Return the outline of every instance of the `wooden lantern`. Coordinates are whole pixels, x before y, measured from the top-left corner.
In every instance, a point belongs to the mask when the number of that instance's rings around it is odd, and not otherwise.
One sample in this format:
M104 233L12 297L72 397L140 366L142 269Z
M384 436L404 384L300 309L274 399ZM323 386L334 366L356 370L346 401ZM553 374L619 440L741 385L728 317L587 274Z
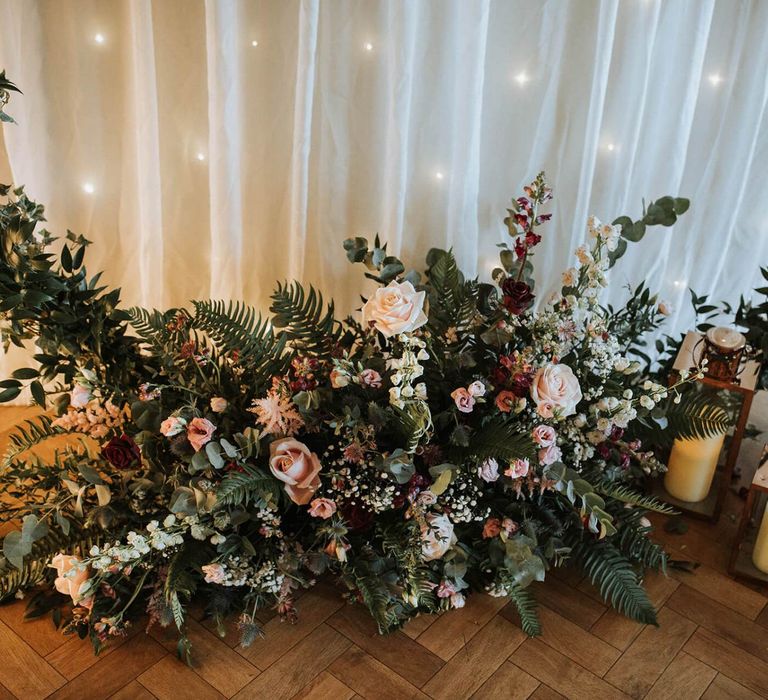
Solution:
M761 459L750 486L733 546L728 569L731 575L763 583L768 583L768 444L764 449Z

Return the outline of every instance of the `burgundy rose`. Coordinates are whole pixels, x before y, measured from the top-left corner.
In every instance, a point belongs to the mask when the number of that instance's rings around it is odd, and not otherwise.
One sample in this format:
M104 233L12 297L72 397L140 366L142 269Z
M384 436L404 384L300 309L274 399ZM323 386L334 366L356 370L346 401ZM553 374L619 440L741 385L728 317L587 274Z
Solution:
M531 373L515 372L512 377L510 387L513 393L519 398L523 398L528 394L533 381L533 376Z
M131 437L123 433L120 437L113 437L106 446L102 448L101 455L111 464L118 469L128 469L138 462L140 463L141 455L139 447Z
M597 450L602 458L608 460L611 456L612 451L610 446L608 442L604 442L597 445Z
M526 283L508 278L502 285L502 291L503 295L502 302L507 309L514 315L520 315L532 305L535 297L530 288Z
M610 435L610 439L615 442L621 440L624 434L624 430L617 426L613 426Z
M345 503L339 508L344 519L351 530L356 531L366 530L373 524L374 514L368 510L359 505L353 505L349 503Z

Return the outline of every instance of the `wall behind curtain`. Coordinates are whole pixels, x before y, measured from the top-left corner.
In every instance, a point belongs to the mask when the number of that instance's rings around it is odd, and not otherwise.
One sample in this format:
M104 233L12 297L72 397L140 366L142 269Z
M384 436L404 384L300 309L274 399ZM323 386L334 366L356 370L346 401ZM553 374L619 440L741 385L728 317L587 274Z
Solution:
M465 271L487 277L505 233L502 221L509 198L544 168L557 196L537 261L540 279L553 289L584 236L589 213L610 220L622 213L639 216L642 200L666 194L689 196L694 205L673 230L651 231L612 274L607 300L621 304L627 284L645 280L677 308L666 329L683 330L690 322L686 288L733 300L759 283L758 264L768 264L768 124L768 2L725 0L552 0L536 3L508 0L154 0L0 0L0 64L26 93L10 107L19 124L4 127L0 168L47 206L50 230L81 232L96 243L89 252L91 271L103 268L130 304L165 307L201 297L242 298L265 308L275 280L298 277L333 295L344 312L359 302L360 274L346 263L340 243L348 236L381 234L392 250L417 267L430 246L453 246Z

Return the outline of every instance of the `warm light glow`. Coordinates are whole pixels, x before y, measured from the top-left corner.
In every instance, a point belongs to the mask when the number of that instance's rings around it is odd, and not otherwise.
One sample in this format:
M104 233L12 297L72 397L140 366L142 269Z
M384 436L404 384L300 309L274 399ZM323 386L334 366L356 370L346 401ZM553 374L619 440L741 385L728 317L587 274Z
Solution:
M88 194L92 194L95 192L95 188L93 184L89 182L87 182L83 184L83 191Z
M684 280L674 280L673 285L677 288L684 288L686 285L686 281Z
M366 51L371 52L373 49L374 48L372 43L368 42L367 42L365 43L364 43L363 47Z
M204 161L206 157L204 153L200 152L196 154L196 159L199 161Z
M436 172L435 173L435 178L438 180L442 180L444 179L444 175L442 172L438 171Z
M257 40L253 40L251 43L251 44L253 47L257 47L258 46L258 42Z
M514 79L518 84L522 86L529 82L530 78L525 71L522 71L515 75Z
M615 144L611 143L608 143L607 146L607 150L610 151L614 151L615 149Z
M94 35L94 41L98 44L104 44L105 40L104 34L98 33Z
M714 86L718 85L723 81L723 77L718 73L713 73L708 76L708 79L710 83Z

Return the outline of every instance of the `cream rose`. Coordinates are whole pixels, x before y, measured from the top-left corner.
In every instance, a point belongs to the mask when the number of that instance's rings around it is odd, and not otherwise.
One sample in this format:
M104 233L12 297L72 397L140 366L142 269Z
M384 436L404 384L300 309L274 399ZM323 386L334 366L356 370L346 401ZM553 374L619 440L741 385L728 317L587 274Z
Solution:
M424 561L429 561L441 558L457 541L454 531L453 525L446 515L431 513L426 516L426 523L422 528L422 557Z
M539 369L535 375L530 390L532 398L536 404L538 414L545 418L550 418L557 414L562 417L566 417L575 413L577 404L581 401L582 395L578 381L570 367L563 364L551 364Z
M372 325L378 331L387 337L415 330L427 322L427 317L423 310L426 293L422 291L418 293L409 281L399 283L393 280L388 286L379 288L363 307L362 312L363 325L367 327Z
M89 570L78 557L58 553L51 561L50 567L56 569L57 575L54 584L57 591L70 596L74 604L79 604L89 608L90 598L84 598L83 594L89 577Z
M314 493L320 484L319 473L322 467L316 454L311 452L307 446L292 438L284 438L272 442L270 446L270 469L274 476L285 483L284 489L292 501L299 505L306 505L311 500Z
M212 563L201 567L203 572L205 575L205 582L209 583L222 584L226 581L226 571L223 565L219 563Z

